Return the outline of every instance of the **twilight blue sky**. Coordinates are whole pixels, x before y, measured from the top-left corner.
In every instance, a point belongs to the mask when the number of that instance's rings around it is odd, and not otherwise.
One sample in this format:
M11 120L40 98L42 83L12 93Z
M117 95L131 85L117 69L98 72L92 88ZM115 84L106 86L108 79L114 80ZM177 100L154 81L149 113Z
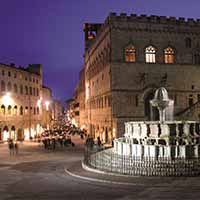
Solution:
M200 0L113 0L0 0L0 62L8 64L13 63L20 65L25 66L31 63L41 63L43 66L44 84L52 88L54 97L63 101L71 97L75 86L77 84L79 71L83 65L84 35L82 30L84 22L96 22L100 23L104 21L109 12L121 12L152 15L173 16L191 18L200 18Z

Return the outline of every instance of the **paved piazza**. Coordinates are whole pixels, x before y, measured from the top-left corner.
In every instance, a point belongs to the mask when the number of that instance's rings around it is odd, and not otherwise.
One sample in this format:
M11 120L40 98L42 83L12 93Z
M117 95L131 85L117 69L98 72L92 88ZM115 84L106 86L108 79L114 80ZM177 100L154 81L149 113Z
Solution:
M104 200L109 199L125 200L134 199L200 199L200 178L180 178L160 179L160 180L153 178L134 178L138 181L132 181L132 185L124 185L90 181L70 176L65 172L64 168L68 168L82 159L83 153L83 146L78 138L73 138L73 141L77 144L76 147L59 148L55 151L45 149L37 143L26 143L20 144L20 148L19 155L11 156L9 154L8 149L6 144L0 144L0 200L17 200L21 199L26 200L59 200L70 199L85 200L89 199L94 200L100 199ZM96 175L96 179L101 176Z

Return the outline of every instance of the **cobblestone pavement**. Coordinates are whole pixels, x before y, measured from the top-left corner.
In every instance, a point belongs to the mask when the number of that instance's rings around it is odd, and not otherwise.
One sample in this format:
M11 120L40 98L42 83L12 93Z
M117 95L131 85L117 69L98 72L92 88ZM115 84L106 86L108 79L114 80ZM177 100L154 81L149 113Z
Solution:
M79 200L101 200L114 199L118 200L141 199L200 199L200 182L199 178L173 178L169 179L139 178L128 179L136 185L123 185L90 181L85 180L68 175L64 170L64 168L68 168L73 172L79 173L79 175L90 176L94 178L105 179L119 181L125 181L123 178L107 176L83 171L80 167L80 161L83 155L83 146L78 138L73 138L76 144L76 147L58 148L54 151L45 149L37 143L26 143L20 144L20 148L19 155L10 156L6 144L0 144L0 200L44 200L62 200L66 199Z

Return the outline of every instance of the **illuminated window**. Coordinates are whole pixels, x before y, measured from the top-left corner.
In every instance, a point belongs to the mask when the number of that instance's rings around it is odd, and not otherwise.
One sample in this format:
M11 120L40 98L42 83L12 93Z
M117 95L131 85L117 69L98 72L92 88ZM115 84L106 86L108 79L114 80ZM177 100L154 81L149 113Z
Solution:
M1 81L1 91L5 91L6 87L5 89L5 82L3 81Z
M9 115L13 114L11 112L12 108L10 104L8 107L8 115Z
M5 115L5 106L3 104L1 107L1 114Z
M196 64L200 64L200 50L196 50L193 55L193 63Z
M164 49L164 57L165 63L173 64L174 62L174 50L170 47L166 47L168 48Z
M135 62L136 60L136 51L134 47L135 46L130 45L132 46L127 47L125 50L125 61L128 62Z
M18 89L16 84L14 84L14 92L17 93L18 93Z
M190 38L186 38L185 41L185 47L187 48L191 48L191 39Z
M155 57L156 53L156 49L152 46L148 46L145 50L146 59L146 63L155 63L156 61Z
M16 115L17 115L17 106L15 105L13 109L13 114Z
M8 81L7 90L9 91L13 90L12 89L11 83L9 82Z

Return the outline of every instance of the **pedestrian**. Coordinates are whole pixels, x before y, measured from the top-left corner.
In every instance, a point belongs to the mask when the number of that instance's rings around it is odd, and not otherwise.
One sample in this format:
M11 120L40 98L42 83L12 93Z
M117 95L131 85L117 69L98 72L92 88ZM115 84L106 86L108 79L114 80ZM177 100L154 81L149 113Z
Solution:
M9 139L8 144L10 155L14 155L14 145L13 140Z
M14 149L16 156L18 153L18 151L19 149L17 141L16 141L14 145Z
M56 146L56 141L54 137L52 140L52 149L55 150Z

